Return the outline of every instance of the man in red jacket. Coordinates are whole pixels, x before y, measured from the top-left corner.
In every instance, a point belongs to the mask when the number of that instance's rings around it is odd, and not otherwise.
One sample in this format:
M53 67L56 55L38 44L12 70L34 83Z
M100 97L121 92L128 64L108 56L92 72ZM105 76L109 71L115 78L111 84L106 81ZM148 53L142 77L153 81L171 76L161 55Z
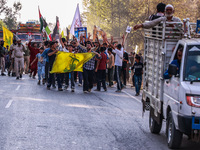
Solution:
M30 65L32 62L36 57L37 53L39 53L39 48L37 48L37 44L35 43L34 43L32 48L31 43L32 39L31 38L28 44L28 47L30 51ZM30 76L31 78L33 72L33 76L34 80L37 73L37 61L34 63L33 64L30 68L31 69Z

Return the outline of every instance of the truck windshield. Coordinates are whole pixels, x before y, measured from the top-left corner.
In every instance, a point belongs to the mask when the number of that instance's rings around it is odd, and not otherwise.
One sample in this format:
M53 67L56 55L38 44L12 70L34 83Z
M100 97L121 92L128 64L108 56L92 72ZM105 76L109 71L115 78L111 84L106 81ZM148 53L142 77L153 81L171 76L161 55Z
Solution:
M195 82L196 81L200 82L200 45L188 45L186 54L185 63L184 76L184 80L187 81L191 81Z

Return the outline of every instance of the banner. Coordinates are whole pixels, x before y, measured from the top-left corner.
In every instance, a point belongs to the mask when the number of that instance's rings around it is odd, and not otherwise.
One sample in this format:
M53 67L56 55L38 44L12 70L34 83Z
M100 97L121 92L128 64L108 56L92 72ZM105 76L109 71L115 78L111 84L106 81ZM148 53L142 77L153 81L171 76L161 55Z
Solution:
M42 32L42 31L46 33L47 39L48 40L52 41L51 34L50 35L51 32L48 26L46 21L41 14L39 7L38 5L39 16L40 24L40 32Z
M82 27L81 16L80 18L79 4L77 4L76 12L75 13L72 24L70 30L70 32L73 36L75 34L74 31L74 29L78 27Z
M59 23L59 19L56 15L56 25L53 31L52 38L53 40L57 40L55 39L57 34L59 34L59 30L60 24Z
M3 39L5 42L4 41L4 46L5 48L8 44L9 48L12 44L13 42L13 33L3 26Z
M50 73L64 73L68 72L77 71L83 72L83 64L85 63L94 57L96 55L93 53L70 53L59 51L57 54L56 58L54 62L53 67Z
M83 36L86 35L87 37L87 27L78 27L76 28L75 29L74 34L75 32L75 36L79 41L81 34L83 37L84 38L88 38Z

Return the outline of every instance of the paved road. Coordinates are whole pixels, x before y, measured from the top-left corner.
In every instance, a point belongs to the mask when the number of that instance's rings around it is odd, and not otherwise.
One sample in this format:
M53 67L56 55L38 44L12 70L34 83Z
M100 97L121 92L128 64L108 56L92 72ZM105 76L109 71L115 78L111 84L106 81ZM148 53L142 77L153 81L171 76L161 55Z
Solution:
M115 93L116 88L109 88L107 92L93 92L86 94L84 94L81 87L76 86L75 94L68 91L59 92L54 89L48 91L44 85L37 86L37 80L31 79L26 75L24 75L22 80L17 80L14 78L5 76L5 77L0 76L0 150L99 150L147 150L166 150L167 148L165 133L165 125L159 135L150 134L148 126L148 113L145 113L144 117L142 117L142 106L140 102L141 97L134 98L134 90L130 88L126 88L123 93ZM184 137L182 145L182 149L199 149L200 145L189 141Z

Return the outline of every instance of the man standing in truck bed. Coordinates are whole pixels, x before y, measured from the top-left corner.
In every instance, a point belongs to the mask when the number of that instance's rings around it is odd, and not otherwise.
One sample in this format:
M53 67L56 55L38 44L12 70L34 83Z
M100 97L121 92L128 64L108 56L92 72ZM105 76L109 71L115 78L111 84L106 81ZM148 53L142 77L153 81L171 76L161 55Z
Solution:
M146 29L151 28L157 25L161 22L163 21L172 22L181 22L181 20L177 17L175 17L173 16L174 12L174 7L170 4L168 4L165 8L165 15L166 16L162 17L159 18L146 23L138 24L133 27L135 31L136 30L140 28L144 28Z

